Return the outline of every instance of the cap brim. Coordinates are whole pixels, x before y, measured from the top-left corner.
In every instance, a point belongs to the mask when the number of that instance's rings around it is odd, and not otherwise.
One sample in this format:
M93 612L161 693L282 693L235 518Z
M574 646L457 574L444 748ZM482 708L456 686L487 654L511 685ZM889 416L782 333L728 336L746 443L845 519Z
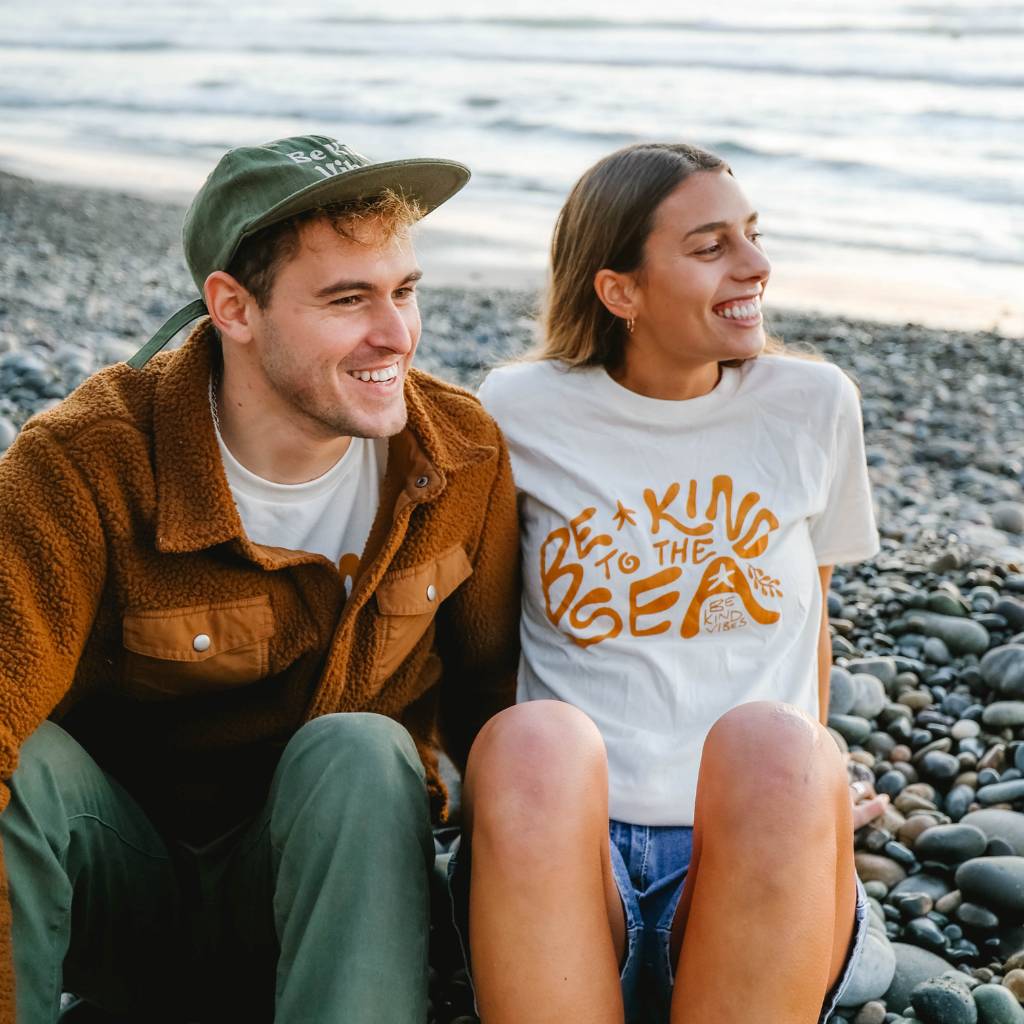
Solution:
M368 198L390 189L415 201L425 215L455 195L470 179L470 171L466 166L455 161L426 158L418 158L377 163L336 174L295 193L249 224L238 242L259 230L291 216L319 206Z

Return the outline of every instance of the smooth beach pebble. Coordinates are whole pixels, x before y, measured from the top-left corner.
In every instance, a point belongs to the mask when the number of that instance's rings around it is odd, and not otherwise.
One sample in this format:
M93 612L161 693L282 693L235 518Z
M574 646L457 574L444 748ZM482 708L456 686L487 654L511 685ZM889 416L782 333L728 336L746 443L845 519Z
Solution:
M865 938L860 958L855 965L849 983L840 1000L839 1005L848 1008L857 1007L869 1000L881 998L892 982L896 967L895 954L889 941L882 930L871 929Z
M829 715L846 715L851 711L857 696L858 688L852 675L845 669L839 666L833 666L830 673L829 710Z
M855 863L857 872L863 883L872 880L880 881L890 889L906 878L906 871L898 864L886 857L859 851L855 853Z
M982 856L987 844L987 837L979 828L969 825L960 824L956 825L939 825L929 829L920 835L914 845L914 852L920 860L932 860L947 864L957 864L970 859Z
M1015 969L1008 972L1003 978L1002 985L1014 994L1019 1002L1024 1002L1024 969Z
M966 986L948 977L940 977L923 982L914 989L911 995L911 1002L919 1019L927 1024L977 1024L978 1018L977 1008L971 993Z
M1003 646L996 647L986 653L979 664L982 677L989 687L1004 696L1024 698L1024 644L1011 643Z
M982 718L982 724L991 730L997 730L1007 728L1014 728L1024 724L1024 701L1016 700L994 702L985 708Z
M904 1013L910 1006L911 993L916 986L928 979L939 977L949 966L945 960L919 947L901 942L895 942L891 944L897 962L892 982L883 997L887 1007L891 1012Z
M877 1001L871 1001L864 1004L853 1019L853 1024L883 1024L886 1020L886 1009L885 1004Z
M998 856L972 859L960 865L956 870L955 881L966 900L991 908L997 913L1006 912L1012 915L1024 915L1024 857L1014 856Z
M1012 992L1000 985L982 984L972 990L972 995L978 1010L978 1024L1024 1024L1024 1010Z
M1024 779L1001 782L981 787L977 791L978 802L985 806L991 806L996 804L1011 803L1024 799Z

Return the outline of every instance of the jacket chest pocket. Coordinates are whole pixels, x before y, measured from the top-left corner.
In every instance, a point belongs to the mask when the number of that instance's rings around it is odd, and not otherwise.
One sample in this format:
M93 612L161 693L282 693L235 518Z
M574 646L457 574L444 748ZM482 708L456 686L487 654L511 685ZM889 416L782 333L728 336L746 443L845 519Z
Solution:
M456 544L430 562L385 575L376 591L377 606L382 616L383 639L374 679L381 681L393 674L427 631L441 603L472 574L472 568L464 549Z
M132 696L154 700L190 696L225 690L253 683L265 676L268 670L270 640L274 630L273 612L268 595L253 598L173 609L163 609L128 612L123 619L124 686Z

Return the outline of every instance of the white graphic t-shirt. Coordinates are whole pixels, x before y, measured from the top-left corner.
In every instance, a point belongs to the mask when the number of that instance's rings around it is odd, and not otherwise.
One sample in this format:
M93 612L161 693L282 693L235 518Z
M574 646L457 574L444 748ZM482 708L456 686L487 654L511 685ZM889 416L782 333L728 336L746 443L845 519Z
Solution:
M619 385L601 368L567 369L557 361L529 362L494 370L478 394L507 437L521 509L524 583L518 701L555 697L588 713L603 735L609 759L611 817L640 825L691 825L702 745L714 721L734 706L754 700L784 700L819 718L817 646L823 605L817 566L863 560L878 550L856 387L835 365L782 356L763 356L738 368L725 368L716 389L693 400L669 401L646 398Z
M362 554L378 507L380 484L386 466L387 440L353 437L344 456L321 477L299 484L285 484L269 481L251 472L236 460L215 428L226 476L246 534L253 543L321 554L338 566L348 596L358 571Z

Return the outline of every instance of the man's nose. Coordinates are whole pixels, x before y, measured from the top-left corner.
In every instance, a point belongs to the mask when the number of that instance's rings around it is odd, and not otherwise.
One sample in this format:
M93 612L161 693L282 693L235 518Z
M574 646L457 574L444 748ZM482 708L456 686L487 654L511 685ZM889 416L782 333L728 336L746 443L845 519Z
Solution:
M404 356L411 350L414 339L409 325L401 310L389 299L379 303L374 312L373 322L367 340L371 345L389 350Z

